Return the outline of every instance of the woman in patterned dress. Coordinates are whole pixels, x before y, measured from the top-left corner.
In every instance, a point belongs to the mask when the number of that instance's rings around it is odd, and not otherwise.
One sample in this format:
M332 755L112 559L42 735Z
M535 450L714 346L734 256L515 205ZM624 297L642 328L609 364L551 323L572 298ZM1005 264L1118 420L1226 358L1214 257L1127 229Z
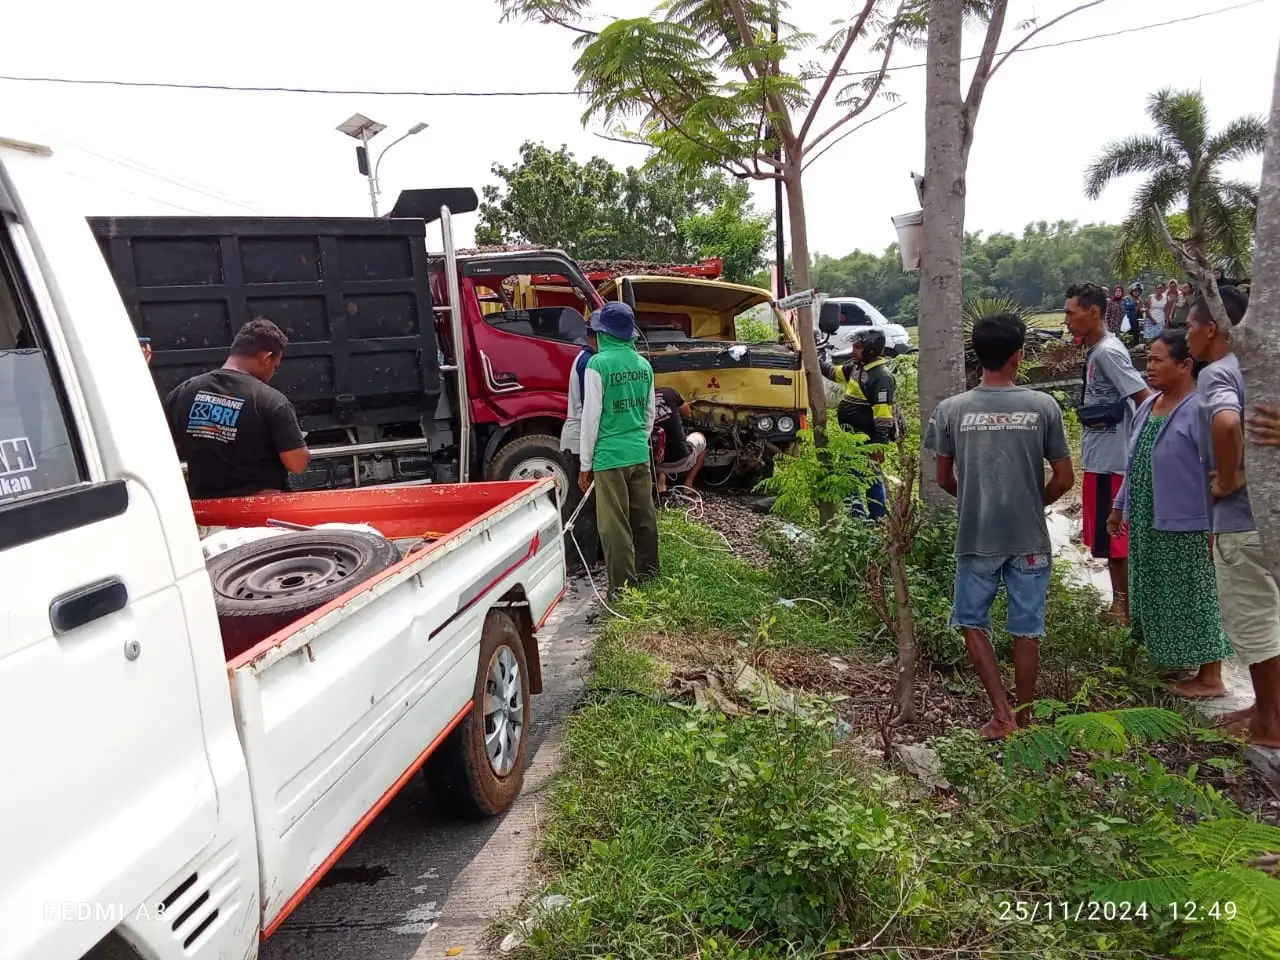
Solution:
M1128 522L1130 540L1130 623L1134 637L1144 642L1149 660L1162 667L1198 670L1197 674L1174 685L1175 692L1190 699L1225 696L1220 662L1233 654L1222 625L1209 542L1208 498L1199 447L1201 413L1185 331L1169 329L1152 342L1147 365L1148 382L1156 393L1141 406L1132 423L1128 471L1107 526L1116 533Z
M1118 336L1122 333L1123 320L1125 319L1124 296L1123 286L1117 285L1112 290L1112 297L1108 300L1104 314L1104 323L1108 331Z

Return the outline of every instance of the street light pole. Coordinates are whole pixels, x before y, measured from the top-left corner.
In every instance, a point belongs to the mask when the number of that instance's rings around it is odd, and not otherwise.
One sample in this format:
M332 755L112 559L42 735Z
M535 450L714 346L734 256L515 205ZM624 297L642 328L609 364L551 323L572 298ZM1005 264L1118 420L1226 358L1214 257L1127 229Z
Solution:
M378 217L378 198L380 191L378 172L381 161L389 150L404 140L427 129L428 124L420 122L415 124L405 133L382 150L374 163L370 163L368 145L370 139L386 129L385 125L360 114L355 114L339 125L336 129L360 141L361 146L357 148L357 165L360 172L367 178L372 212L374 217Z
M374 164L370 178L371 186L371 196L375 218L377 214L377 197L381 191L378 171L382 160L391 149L404 140L427 129L428 124L420 122L415 124L406 132L382 150Z

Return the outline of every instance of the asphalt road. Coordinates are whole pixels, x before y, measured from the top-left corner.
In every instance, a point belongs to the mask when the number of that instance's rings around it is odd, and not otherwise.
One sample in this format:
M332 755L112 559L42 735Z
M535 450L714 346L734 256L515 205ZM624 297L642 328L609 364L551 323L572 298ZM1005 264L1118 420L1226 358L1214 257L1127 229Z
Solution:
M546 792L555 769L560 729L581 694L595 628L588 621L590 591L573 587L540 635L545 692L534 698L529 763L522 795L506 816L481 823L452 821L436 811L422 777L413 778L261 951L260 960L421 960L444 957L451 948L462 948L461 958L483 957L490 923L516 906L526 889L540 818L546 819Z

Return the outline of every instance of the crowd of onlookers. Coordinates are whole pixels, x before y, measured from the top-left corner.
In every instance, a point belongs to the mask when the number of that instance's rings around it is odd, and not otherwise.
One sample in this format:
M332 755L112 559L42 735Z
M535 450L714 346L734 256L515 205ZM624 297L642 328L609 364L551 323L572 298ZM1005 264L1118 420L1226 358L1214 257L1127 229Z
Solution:
M1152 294L1144 295L1144 285L1136 280L1127 291L1120 283L1112 287L1104 308L1104 324L1109 332L1128 340L1131 345L1155 341L1166 329L1185 329L1196 296L1191 282L1171 279L1167 282L1158 282ZM1247 297L1252 280L1247 277L1239 280L1224 278L1222 269L1215 269L1212 273L1219 286L1233 286Z
M1246 730L1254 743L1280 747L1280 591L1264 563L1243 466L1245 403L1243 378L1229 336L1248 308L1247 286L1220 280L1219 289L1228 322L1215 320L1206 301L1181 287L1172 299L1163 283L1135 317L1150 336L1145 378L1139 375L1115 325L1118 312L1126 320L1136 298L1095 284L1079 284L1066 291L1066 327L1086 352L1081 406L1083 535L1086 546L1109 566L1113 600L1103 619L1130 628L1154 664L1187 674L1172 689L1189 699L1225 696L1222 663L1232 654L1251 671L1256 703L1223 719ZM1002 584L1008 599L1008 630L1014 637L1016 704L1020 709L1033 702L1052 558L1045 509L1074 486L1074 470L1057 402L1014 382L1025 344L1025 325L1016 316L1000 315L977 321L972 341L984 374L978 387L940 403L928 426L925 444L938 454L937 482L957 497L960 527L952 624L963 630L972 660L993 702L994 716L982 732L990 739L1002 738L1030 718L1009 704L989 638L991 605ZM1259 406L1247 420L1257 442L1280 447L1280 410ZM1045 461L1053 475L1045 482Z
M1280 409L1257 405L1247 418L1242 370L1231 346L1231 332L1248 309L1247 284L1219 281L1223 320L1191 288L1162 285L1138 307L1136 295L1090 283L1071 286L1065 296L1065 327L1085 352L1080 406L1083 540L1094 557L1107 561L1113 600L1100 619L1129 629L1156 666L1184 674L1171 687L1187 699L1224 697L1223 662L1233 655L1250 670L1256 704L1224 717L1258 744L1280 747L1280 590L1266 567L1244 472L1245 425L1259 443L1280 447ZM1045 509L1073 488L1077 479L1061 410L1054 398L1016 383L1028 332L1018 315L1000 314L976 321L971 342L983 375L977 387L939 403L925 430L925 446L937 454L936 481L957 500L956 566L951 625L959 629L995 711L982 735L998 740L1031 720L1053 560ZM570 527L581 561L591 566L597 535L613 591L657 573L658 561L653 462L661 485L669 473L691 484L705 453L705 440L682 425L690 410L675 391L654 387L652 368L635 348L635 316L625 304L611 303L590 317L591 337L571 375L568 417L562 444L576 474ZM837 413L840 425L884 445L903 435L881 334L856 339L851 357L839 364L823 361L823 375L846 388ZM1007 629L1013 637L1015 700L1010 704L990 637L992 604L1002 586L1007 596ZM1121 336L1132 312L1148 341L1145 377L1138 372ZM855 509L874 520L885 515L885 485L879 474Z

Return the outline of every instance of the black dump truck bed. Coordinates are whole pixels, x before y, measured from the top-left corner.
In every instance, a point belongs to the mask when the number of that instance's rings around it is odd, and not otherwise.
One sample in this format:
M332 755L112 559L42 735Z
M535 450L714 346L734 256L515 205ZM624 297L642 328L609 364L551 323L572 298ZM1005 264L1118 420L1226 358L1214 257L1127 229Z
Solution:
M151 338L153 377L162 396L187 378L222 365L237 329L259 315L278 324L291 341L274 383L294 404L305 431L323 431L432 420L440 392L440 374L422 220L142 217L89 219L139 336Z

